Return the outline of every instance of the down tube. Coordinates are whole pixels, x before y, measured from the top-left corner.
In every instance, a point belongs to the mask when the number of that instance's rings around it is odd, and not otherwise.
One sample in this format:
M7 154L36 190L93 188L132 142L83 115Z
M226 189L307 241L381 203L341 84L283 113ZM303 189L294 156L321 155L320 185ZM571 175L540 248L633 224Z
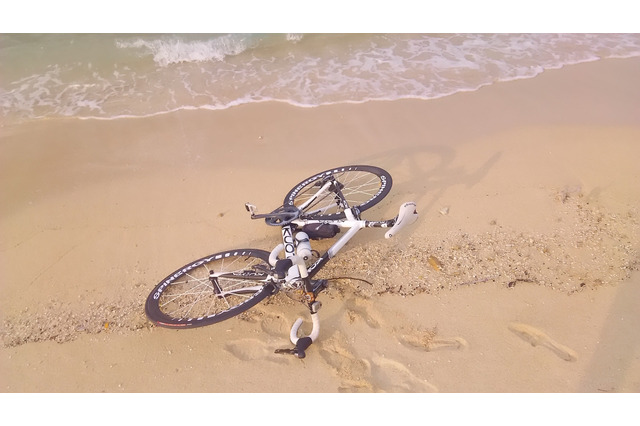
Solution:
M308 269L309 276L312 277L332 258L336 255L357 232L361 229L360 226L356 225L350 229L334 244L329 248L325 254L312 265Z

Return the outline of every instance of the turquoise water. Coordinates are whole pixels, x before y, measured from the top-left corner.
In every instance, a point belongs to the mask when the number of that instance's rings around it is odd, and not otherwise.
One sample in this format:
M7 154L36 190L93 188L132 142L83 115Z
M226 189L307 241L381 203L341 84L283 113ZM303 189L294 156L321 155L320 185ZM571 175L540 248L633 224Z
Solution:
M640 56L640 35L635 34L365 34L83 34L0 35L0 118L2 125L46 118L68 117L100 119L114 119L162 114L181 109L222 109L251 102L282 101L304 108L336 103L409 98L432 99L513 79L534 77L545 70L582 62L614 57L619 58Z

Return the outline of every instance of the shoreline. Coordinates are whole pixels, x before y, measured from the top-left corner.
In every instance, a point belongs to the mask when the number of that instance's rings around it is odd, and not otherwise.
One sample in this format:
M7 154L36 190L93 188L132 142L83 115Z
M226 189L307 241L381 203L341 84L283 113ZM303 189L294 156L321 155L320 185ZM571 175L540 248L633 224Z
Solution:
M355 100L328 102L319 104L306 104L284 99L270 99L233 102L225 106L205 105L199 106L187 105L168 110L139 115L122 114L107 117L97 116L44 116L27 118L27 121L10 123L6 127L19 127L24 125L28 126L43 121L97 121L140 120L160 118L178 113L200 112L207 113L212 113L231 110L238 108L264 105L279 105L296 109L339 108L343 106L355 106L373 103L418 102L429 102L465 93L471 93L500 84L523 80L535 79L545 72L561 70L567 67L603 61L617 60L636 60L640 57L632 55L625 57L595 58L576 62L568 62L555 67L546 68L533 75L525 75L516 77L501 79L491 82L483 83L474 88L461 88L456 91L431 97L405 96L394 98L373 98L361 100Z
M3 344L0 350L0 389L4 392L489 392L640 392L640 360L634 355L640 340L629 326L637 315L630 303L638 289L640 176L635 160L640 157L640 87L631 85L640 71L640 58L603 60L547 71L533 79L512 81L429 101L405 100L304 109L278 104L245 105L222 111L183 111L160 117L105 122L57 120L7 127L0 137L0 203L3 294L0 304ZM362 231L327 267L326 273L354 275L374 282L372 286L340 281L325 297L326 333L303 362L274 355L273 350L287 343L288 328L305 307L280 298L241 319L178 333L148 326L141 310L146 296L160 278L189 260L239 245L270 249L277 237L271 228L250 220L243 206L248 200L264 211L274 209L289 188L315 171L355 163L375 164L391 172L394 182L390 195L363 216L374 219L392 217L401 201L417 201L421 219L391 242L373 231ZM159 384L157 371L171 371ZM435 256L441 268L428 261ZM201 377L217 377L213 384ZM214 353L217 362L205 363Z

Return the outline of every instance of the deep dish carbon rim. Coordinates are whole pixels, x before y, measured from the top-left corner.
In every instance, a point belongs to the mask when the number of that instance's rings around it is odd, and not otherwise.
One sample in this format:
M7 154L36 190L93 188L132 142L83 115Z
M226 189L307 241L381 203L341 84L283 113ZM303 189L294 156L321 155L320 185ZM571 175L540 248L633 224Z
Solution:
M159 326L175 328L189 328L207 325L228 319L245 311L272 294L272 287L268 280L268 274L264 271L269 269L268 259L269 253L263 250L253 249L238 249L218 253L196 260L175 271L160 282L148 296L145 307L148 318ZM212 270L215 278L209 277Z
M285 196L283 205L299 207L312 198L328 179L334 179L339 183L338 187L350 207L357 207L360 211L364 211L380 202L390 192L392 181L390 174L384 170L375 166L355 165L330 169L307 178L297 185ZM331 220L340 219L345 217L343 208L336 192L331 192L314 201L302 211L306 217Z

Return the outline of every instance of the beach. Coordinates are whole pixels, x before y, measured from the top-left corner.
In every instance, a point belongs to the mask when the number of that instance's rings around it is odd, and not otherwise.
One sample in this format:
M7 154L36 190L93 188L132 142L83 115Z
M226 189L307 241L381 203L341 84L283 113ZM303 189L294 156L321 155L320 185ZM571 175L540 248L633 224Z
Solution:
M599 60L548 70L533 78L502 82L440 98L347 103L304 108L278 102L253 103L220 110L181 110L154 116L113 120L54 118L3 126L0 130L0 216L2 292L0 299L0 389L4 392L318 392L504 392L599 393L640 391L640 312L636 306L640 296L640 84L640 58ZM237 318L198 329L176 331L152 326L143 313L146 296L164 276L187 262L223 250L250 246L270 251L280 240L279 230L251 220L243 204L251 201L262 213L277 208L291 187L316 172L353 163L380 166L393 176L392 193L362 216L367 219L392 219L403 201L416 201L420 219L389 241L379 229L362 230L317 277L354 277L331 281L329 290L321 296L321 333L303 360L273 352L289 346L289 329L299 315L309 322L305 306L279 294Z

